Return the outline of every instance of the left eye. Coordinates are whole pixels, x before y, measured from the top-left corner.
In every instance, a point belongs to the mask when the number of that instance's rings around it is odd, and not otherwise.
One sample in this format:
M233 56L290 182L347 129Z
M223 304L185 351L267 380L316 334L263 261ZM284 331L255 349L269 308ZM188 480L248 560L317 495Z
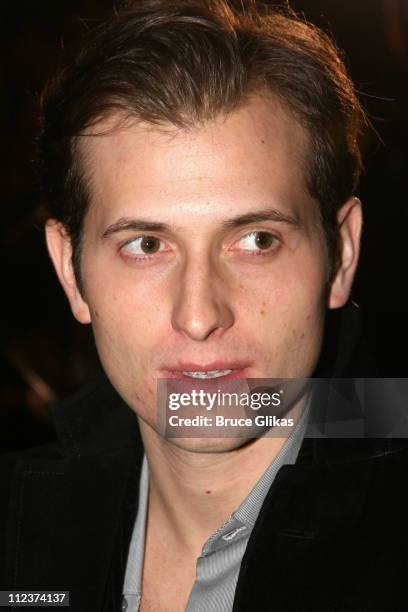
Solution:
M256 232L252 232L244 236L239 240L238 240L237 244L241 249L249 251L265 251L278 244L280 240L274 235L268 232L262 231L258 231Z
M150 236L141 236L137 238L131 240L122 247L128 252L133 255L151 255L156 253L165 249L165 245L163 241L154 236Z

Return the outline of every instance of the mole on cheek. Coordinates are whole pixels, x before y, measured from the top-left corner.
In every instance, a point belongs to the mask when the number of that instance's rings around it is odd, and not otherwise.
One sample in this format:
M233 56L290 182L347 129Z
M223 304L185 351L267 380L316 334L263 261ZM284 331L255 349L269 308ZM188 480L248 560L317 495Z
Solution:
M212 491L208 490L204 492L207 494L211 494L211 492Z

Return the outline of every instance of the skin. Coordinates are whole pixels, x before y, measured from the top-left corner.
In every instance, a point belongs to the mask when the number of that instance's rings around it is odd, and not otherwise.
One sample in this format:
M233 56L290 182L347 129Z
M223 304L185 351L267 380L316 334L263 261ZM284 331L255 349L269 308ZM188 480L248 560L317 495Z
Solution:
M273 378L310 377L321 349L325 309L341 307L348 299L358 259L361 224L361 205L355 197L344 203L338 214L341 250L339 267L327 292L327 254L316 203L307 192L303 167L309 139L302 127L275 102L255 97L245 108L189 132L155 128L141 123L117 127L117 117L106 120L97 130L110 128L109 135L84 137L81 147L91 188L91 206L85 220L82 259L83 295L79 292L72 269L70 241L61 225L50 219L46 229L49 251L75 317L82 323L91 323L102 363L115 388L137 414L150 467L150 493L145 575L149 576L149 566L164 574L176 560L170 551L177 550L186 561L186 586L167 585L169 609L182 609L194 578L195 560L205 540L240 503L284 443L281 438L260 438L247 445L243 439L163 439L156 433L156 381L181 359L206 364L218 359L245 361L245 377ZM232 219L273 209L287 220L268 219L235 227L225 226ZM119 220L137 219L169 226L161 231L118 230ZM147 234L157 237L160 250L146 258L140 248L140 237ZM272 235L270 248L263 250L256 246L254 231ZM158 606L159 595L146 581L145 590Z

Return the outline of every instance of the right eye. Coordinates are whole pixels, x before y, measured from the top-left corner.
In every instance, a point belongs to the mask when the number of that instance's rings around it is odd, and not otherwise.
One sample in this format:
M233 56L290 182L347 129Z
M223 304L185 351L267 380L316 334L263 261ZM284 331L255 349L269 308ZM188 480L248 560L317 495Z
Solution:
M160 239L155 236L147 235L136 237L128 241L122 246L122 250L131 257L143 259L162 251L166 250L166 244Z

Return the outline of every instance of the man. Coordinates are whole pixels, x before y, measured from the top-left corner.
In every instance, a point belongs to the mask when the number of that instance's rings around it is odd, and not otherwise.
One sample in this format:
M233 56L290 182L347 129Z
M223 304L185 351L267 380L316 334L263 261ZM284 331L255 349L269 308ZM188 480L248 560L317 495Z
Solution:
M47 248L77 321L91 325L106 378L55 408L56 443L47 447L5 457L1 463L4 499L0 546L4 589L69 590L72 610L238 611L261 610L402 610L405 534L402 530L406 505L399 493L404 483L405 446L377 441L306 440L306 406L291 436L162 438L158 426L156 381L165 378L180 381L283 378L307 378L317 371L327 309L341 309L348 300L358 260L362 215L360 201L354 197L361 165L358 141L364 117L337 50L326 36L291 13L248 2L238 9L221 0L141 1L128 4L111 23L97 33L72 66L53 83L45 97L40 159L51 214L46 226Z

